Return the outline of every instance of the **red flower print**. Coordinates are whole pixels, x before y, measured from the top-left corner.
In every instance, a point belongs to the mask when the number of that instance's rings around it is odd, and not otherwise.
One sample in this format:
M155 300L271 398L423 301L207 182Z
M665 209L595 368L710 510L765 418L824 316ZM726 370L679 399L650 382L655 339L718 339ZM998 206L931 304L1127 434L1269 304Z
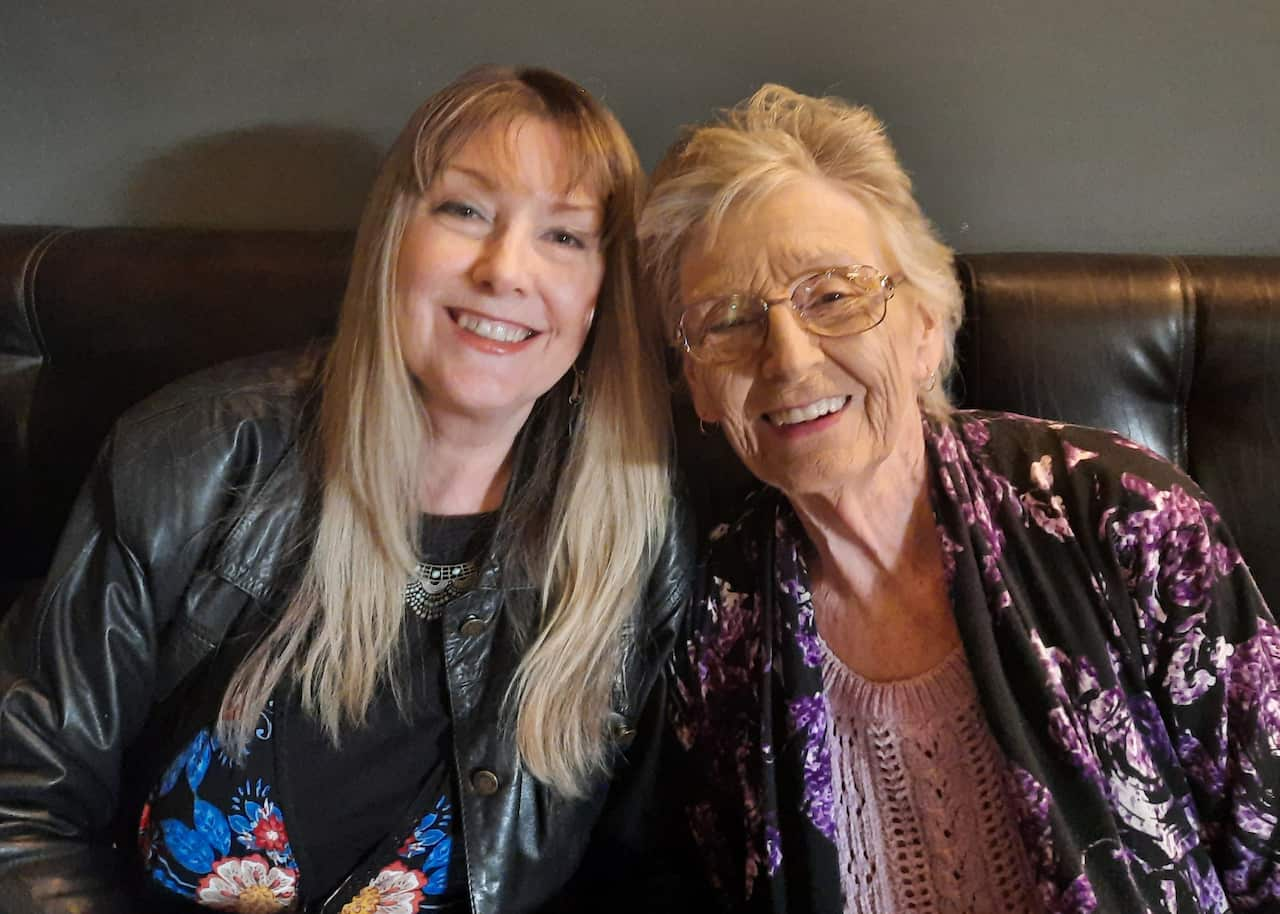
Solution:
M259 818L253 828L253 835L257 847L268 851L283 852L288 845L288 838L282 818L273 812Z

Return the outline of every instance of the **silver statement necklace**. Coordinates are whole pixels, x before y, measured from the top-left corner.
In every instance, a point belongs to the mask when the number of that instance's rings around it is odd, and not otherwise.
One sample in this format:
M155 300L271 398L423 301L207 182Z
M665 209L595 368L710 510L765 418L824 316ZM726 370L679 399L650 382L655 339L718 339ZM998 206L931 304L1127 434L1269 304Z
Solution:
M478 566L475 560L452 564L419 563L406 586L405 597L406 607L419 618L424 620L439 619L443 614L444 608L448 603L471 590L476 582Z

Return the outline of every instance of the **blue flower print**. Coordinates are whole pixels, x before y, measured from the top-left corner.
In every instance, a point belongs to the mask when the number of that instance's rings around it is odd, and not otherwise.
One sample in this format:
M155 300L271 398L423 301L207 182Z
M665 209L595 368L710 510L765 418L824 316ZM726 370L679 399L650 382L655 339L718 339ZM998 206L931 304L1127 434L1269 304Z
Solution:
M190 742L175 758L163 775L159 784L158 795L165 796L176 786L179 777L185 770L188 782L193 792L197 790L207 771L213 750L212 741L209 730L205 728L197 732Z
M187 898L195 898L193 889L177 880L167 868L167 864L162 861L161 865L155 866L151 872L152 879L174 893Z
M420 867L427 880L421 891L426 895L439 895L444 893L448 886L448 870L451 856L452 840L449 831L452 820L452 810L447 796L441 796L436 802L434 811L425 815L399 849L398 855L407 861L425 855Z
M271 862L279 866L296 867L285 824L283 811L269 798L271 787L260 779L255 782L247 781L237 789L236 795L231 801L233 812L228 818L229 825L239 843L248 850L264 852Z

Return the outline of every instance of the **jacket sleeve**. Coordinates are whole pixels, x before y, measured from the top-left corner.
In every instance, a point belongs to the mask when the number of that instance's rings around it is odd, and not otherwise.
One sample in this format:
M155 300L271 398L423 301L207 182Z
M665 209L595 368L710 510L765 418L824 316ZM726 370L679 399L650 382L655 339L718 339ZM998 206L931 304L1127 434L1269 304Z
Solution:
M1173 749L1188 780L1199 821L1201 840L1206 843L1231 910L1280 912L1280 671L1280 631L1215 508L1188 479L1157 486L1132 477L1125 484L1144 500L1143 506L1112 519L1109 532L1118 554L1123 555L1129 592L1137 611L1140 641L1148 686L1162 711ZM1220 899L1206 898L1205 908L1215 907ZM1214 879L1204 878L1201 885L1212 886Z
M133 868L108 839L119 790L123 749L138 732L150 708L155 673L156 611L147 569L119 530L110 441L80 494L66 526L43 592L9 612L0 635L0 912L101 914L146 910L125 886Z

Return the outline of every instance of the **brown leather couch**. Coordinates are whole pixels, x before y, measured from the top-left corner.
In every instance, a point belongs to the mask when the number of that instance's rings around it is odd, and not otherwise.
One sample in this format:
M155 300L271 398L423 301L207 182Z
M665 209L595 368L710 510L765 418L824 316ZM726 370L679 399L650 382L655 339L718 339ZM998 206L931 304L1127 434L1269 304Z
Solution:
M1280 605L1280 565L1271 558L1280 543L1280 257L1172 257L1081 254L982 254L961 256L958 266L966 292L968 316L959 344L960 371L953 388L964 405L1026 413L1116 429L1172 459L1192 474L1219 504L1271 605ZM346 233L204 231L3 227L0 236L0 606L44 570L72 497L114 415L169 380L219 361L300 343L330 331L341 295L351 239ZM681 451L697 499L703 507L734 499L741 471L724 472L719 462L731 462L722 440L700 437L686 409L678 411Z

